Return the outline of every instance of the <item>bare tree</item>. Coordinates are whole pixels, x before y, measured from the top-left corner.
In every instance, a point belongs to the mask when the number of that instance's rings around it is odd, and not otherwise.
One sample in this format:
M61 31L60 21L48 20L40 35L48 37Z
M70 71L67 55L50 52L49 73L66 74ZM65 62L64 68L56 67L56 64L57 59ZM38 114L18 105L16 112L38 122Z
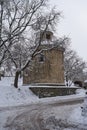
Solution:
M26 68L35 56L42 52L43 50L43 48L39 49L40 46L42 42L42 38L44 34L50 25L53 26L51 25L55 23L51 23L60 15L55 13L53 14L51 13L43 17L41 16L42 17L38 17L40 18L38 19L42 21L37 21L36 23L37 24L32 27L34 29L33 32L35 29L35 32L33 36L33 40L29 40L30 44L29 46L29 50L30 54L29 54L27 59L25 63L21 68L22 69L17 69L15 79L14 86L17 86L18 77L22 70L23 72L25 68L26 70ZM38 25L38 29L37 27ZM33 47L31 46L33 45ZM31 44L32 42L32 45Z
M53 30L55 29L55 25L56 25L58 21L60 16L60 12L58 12L53 9L49 11L47 5L47 1L45 0L14 0L4 1L2 0L0 4L1 6L1 13L0 24L1 28L0 33L0 51L1 55L0 59L0 63L4 62L7 58L10 58L12 62L13 62L16 69L15 79L14 81L14 85L17 89L18 85L18 78L22 70L23 72L26 67L27 67L33 58L35 56L43 50L39 50L38 52L38 49L41 44L43 35L44 35L45 31L49 28ZM20 42L19 42L21 37L24 38L24 44L27 44L28 46L27 51L28 49L30 53L28 55L25 62L24 63L20 62L21 63L22 63L19 67L18 62L15 57L12 53L12 49L13 49L15 44L18 43L20 47ZM37 34L41 34L42 35L37 35ZM32 46L34 46L33 48L32 50ZM8 2L8 4L5 3ZM32 36L33 37L33 41L32 38ZM20 57L22 55L21 53ZM4 9L5 7L5 11ZM32 35L33 32L33 36ZM26 48L25 46L24 48Z
M84 79L84 73L85 75L84 71L86 67L86 63L80 58L79 57L75 51L73 50L71 50L69 42L70 42L69 39L68 40L65 45L64 61L65 71L65 76L66 84L67 86L71 86L72 83L77 80L83 81Z

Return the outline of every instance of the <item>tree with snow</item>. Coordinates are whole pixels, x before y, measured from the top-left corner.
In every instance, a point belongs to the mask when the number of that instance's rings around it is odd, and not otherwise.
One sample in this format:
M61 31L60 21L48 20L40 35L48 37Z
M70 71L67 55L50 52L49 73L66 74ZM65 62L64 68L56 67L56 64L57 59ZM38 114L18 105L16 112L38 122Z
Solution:
M0 45L0 49L2 52L2 56L0 60L1 63L2 59L4 63L4 60L10 58L14 65L16 69L14 84L14 85L17 89L18 85L18 78L20 74L30 63L34 56L35 57L39 52L40 54L42 50L41 50L38 51L39 46L41 45L42 39L43 36L47 29L49 28L54 31L57 24L60 16L62 14L54 9L51 9L47 6L47 1L45 0L20 0L22 1L18 0L14 1L15 0L10 0L8 1L1 1L0 5L1 7L1 25L0 38L1 40ZM24 53L25 49L26 47L26 52L30 51L29 52L25 59L27 59L19 64L19 62L21 59L22 61L22 52ZM18 46L24 47L23 48L14 54L14 49L16 52L17 47L16 50L15 47ZM24 39L22 43L20 39ZM20 54L17 54L19 52L20 51ZM21 46L21 44L25 44L23 45ZM8 2L8 4L5 3ZM4 9L5 7L5 11ZM47 9L49 8L49 10ZM33 49L32 47L33 45ZM20 60L18 59L20 58ZM15 55L16 54L16 57Z
M65 46L64 59L65 74L66 85L69 86L71 86L74 81L79 80L83 82L85 79L84 80L85 76L85 71L84 71L86 67L86 63L79 57L75 51L70 48L70 39L67 39L69 40L65 43L64 48Z

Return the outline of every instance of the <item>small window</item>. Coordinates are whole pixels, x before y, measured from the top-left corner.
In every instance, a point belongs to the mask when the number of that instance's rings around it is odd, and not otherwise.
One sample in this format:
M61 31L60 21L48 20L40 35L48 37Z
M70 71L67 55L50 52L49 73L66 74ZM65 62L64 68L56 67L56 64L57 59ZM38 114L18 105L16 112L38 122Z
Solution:
M43 54L40 54L39 61L40 62L44 62L45 59Z
M51 35L50 34L46 34L46 39L49 40L51 39Z

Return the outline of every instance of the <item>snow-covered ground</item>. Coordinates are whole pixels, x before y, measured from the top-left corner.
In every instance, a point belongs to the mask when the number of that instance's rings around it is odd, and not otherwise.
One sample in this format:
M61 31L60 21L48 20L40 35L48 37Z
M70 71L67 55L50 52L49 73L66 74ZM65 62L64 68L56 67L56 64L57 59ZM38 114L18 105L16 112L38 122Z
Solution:
M30 103L34 102L38 100L38 96L37 98L29 89L29 86L22 86L22 81L23 80L19 79L19 87L18 89L14 88L13 83L14 77L5 77L7 78L2 78L2 80L0 82L0 107L7 106L13 106L22 104L26 103L24 104L29 103Z
M82 115L82 111L81 106L85 105L83 104L85 103L78 103L78 101L83 100L85 96L85 90L81 89L78 90L76 95L60 96L48 98L40 99L36 96L29 90L29 86L22 86L22 81L20 78L19 83L19 88L17 89L13 87L13 78L11 77L5 77L7 78L2 78L2 81L0 81L0 130L22 130L22 125L25 126L27 125L27 129L26 127L25 130L29 130L30 127L29 122L33 121L32 122L34 123L40 120L39 118L41 117L42 118L43 116L43 123L46 128L44 129L53 130L87 130L87 117L83 116ZM31 129L34 130L44 130L41 128L37 128L35 129ZM74 104L75 101L77 101L77 105L76 103ZM55 124L56 122L56 127L54 126ZM63 127L61 125L62 123ZM69 101L69 105L68 103ZM67 127L66 125L67 123ZM17 126L18 124L18 128ZM74 125L74 129L73 127Z
M2 80L0 82L0 107L7 106L15 106L23 104L27 104L39 102L46 102L50 101L49 102L53 101L64 102L62 101L66 100L64 101L69 100L67 101L71 100L75 100L76 98L80 99L78 98L83 98L84 96L84 92L85 92L84 90L80 90L80 88L77 92L77 95L62 96L49 98L40 99L35 95L33 94L29 88L31 86L22 86L22 79L19 79L19 85L18 89L14 88L13 84L14 80L14 77L4 77L6 78L2 78Z

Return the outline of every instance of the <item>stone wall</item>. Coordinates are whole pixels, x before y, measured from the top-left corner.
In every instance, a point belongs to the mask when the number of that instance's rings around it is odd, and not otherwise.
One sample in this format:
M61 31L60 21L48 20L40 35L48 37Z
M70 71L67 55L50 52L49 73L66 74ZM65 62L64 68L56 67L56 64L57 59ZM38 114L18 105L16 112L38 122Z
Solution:
M44 51L42 55L44 56L44 61L40 61L40 55L36 56L33 60L31 64L24 72L23 80L23 84L39 83L51 83L64 84L64 67L63 58L64 60L63 55L63 50L58 48L55 48L55 49Z

